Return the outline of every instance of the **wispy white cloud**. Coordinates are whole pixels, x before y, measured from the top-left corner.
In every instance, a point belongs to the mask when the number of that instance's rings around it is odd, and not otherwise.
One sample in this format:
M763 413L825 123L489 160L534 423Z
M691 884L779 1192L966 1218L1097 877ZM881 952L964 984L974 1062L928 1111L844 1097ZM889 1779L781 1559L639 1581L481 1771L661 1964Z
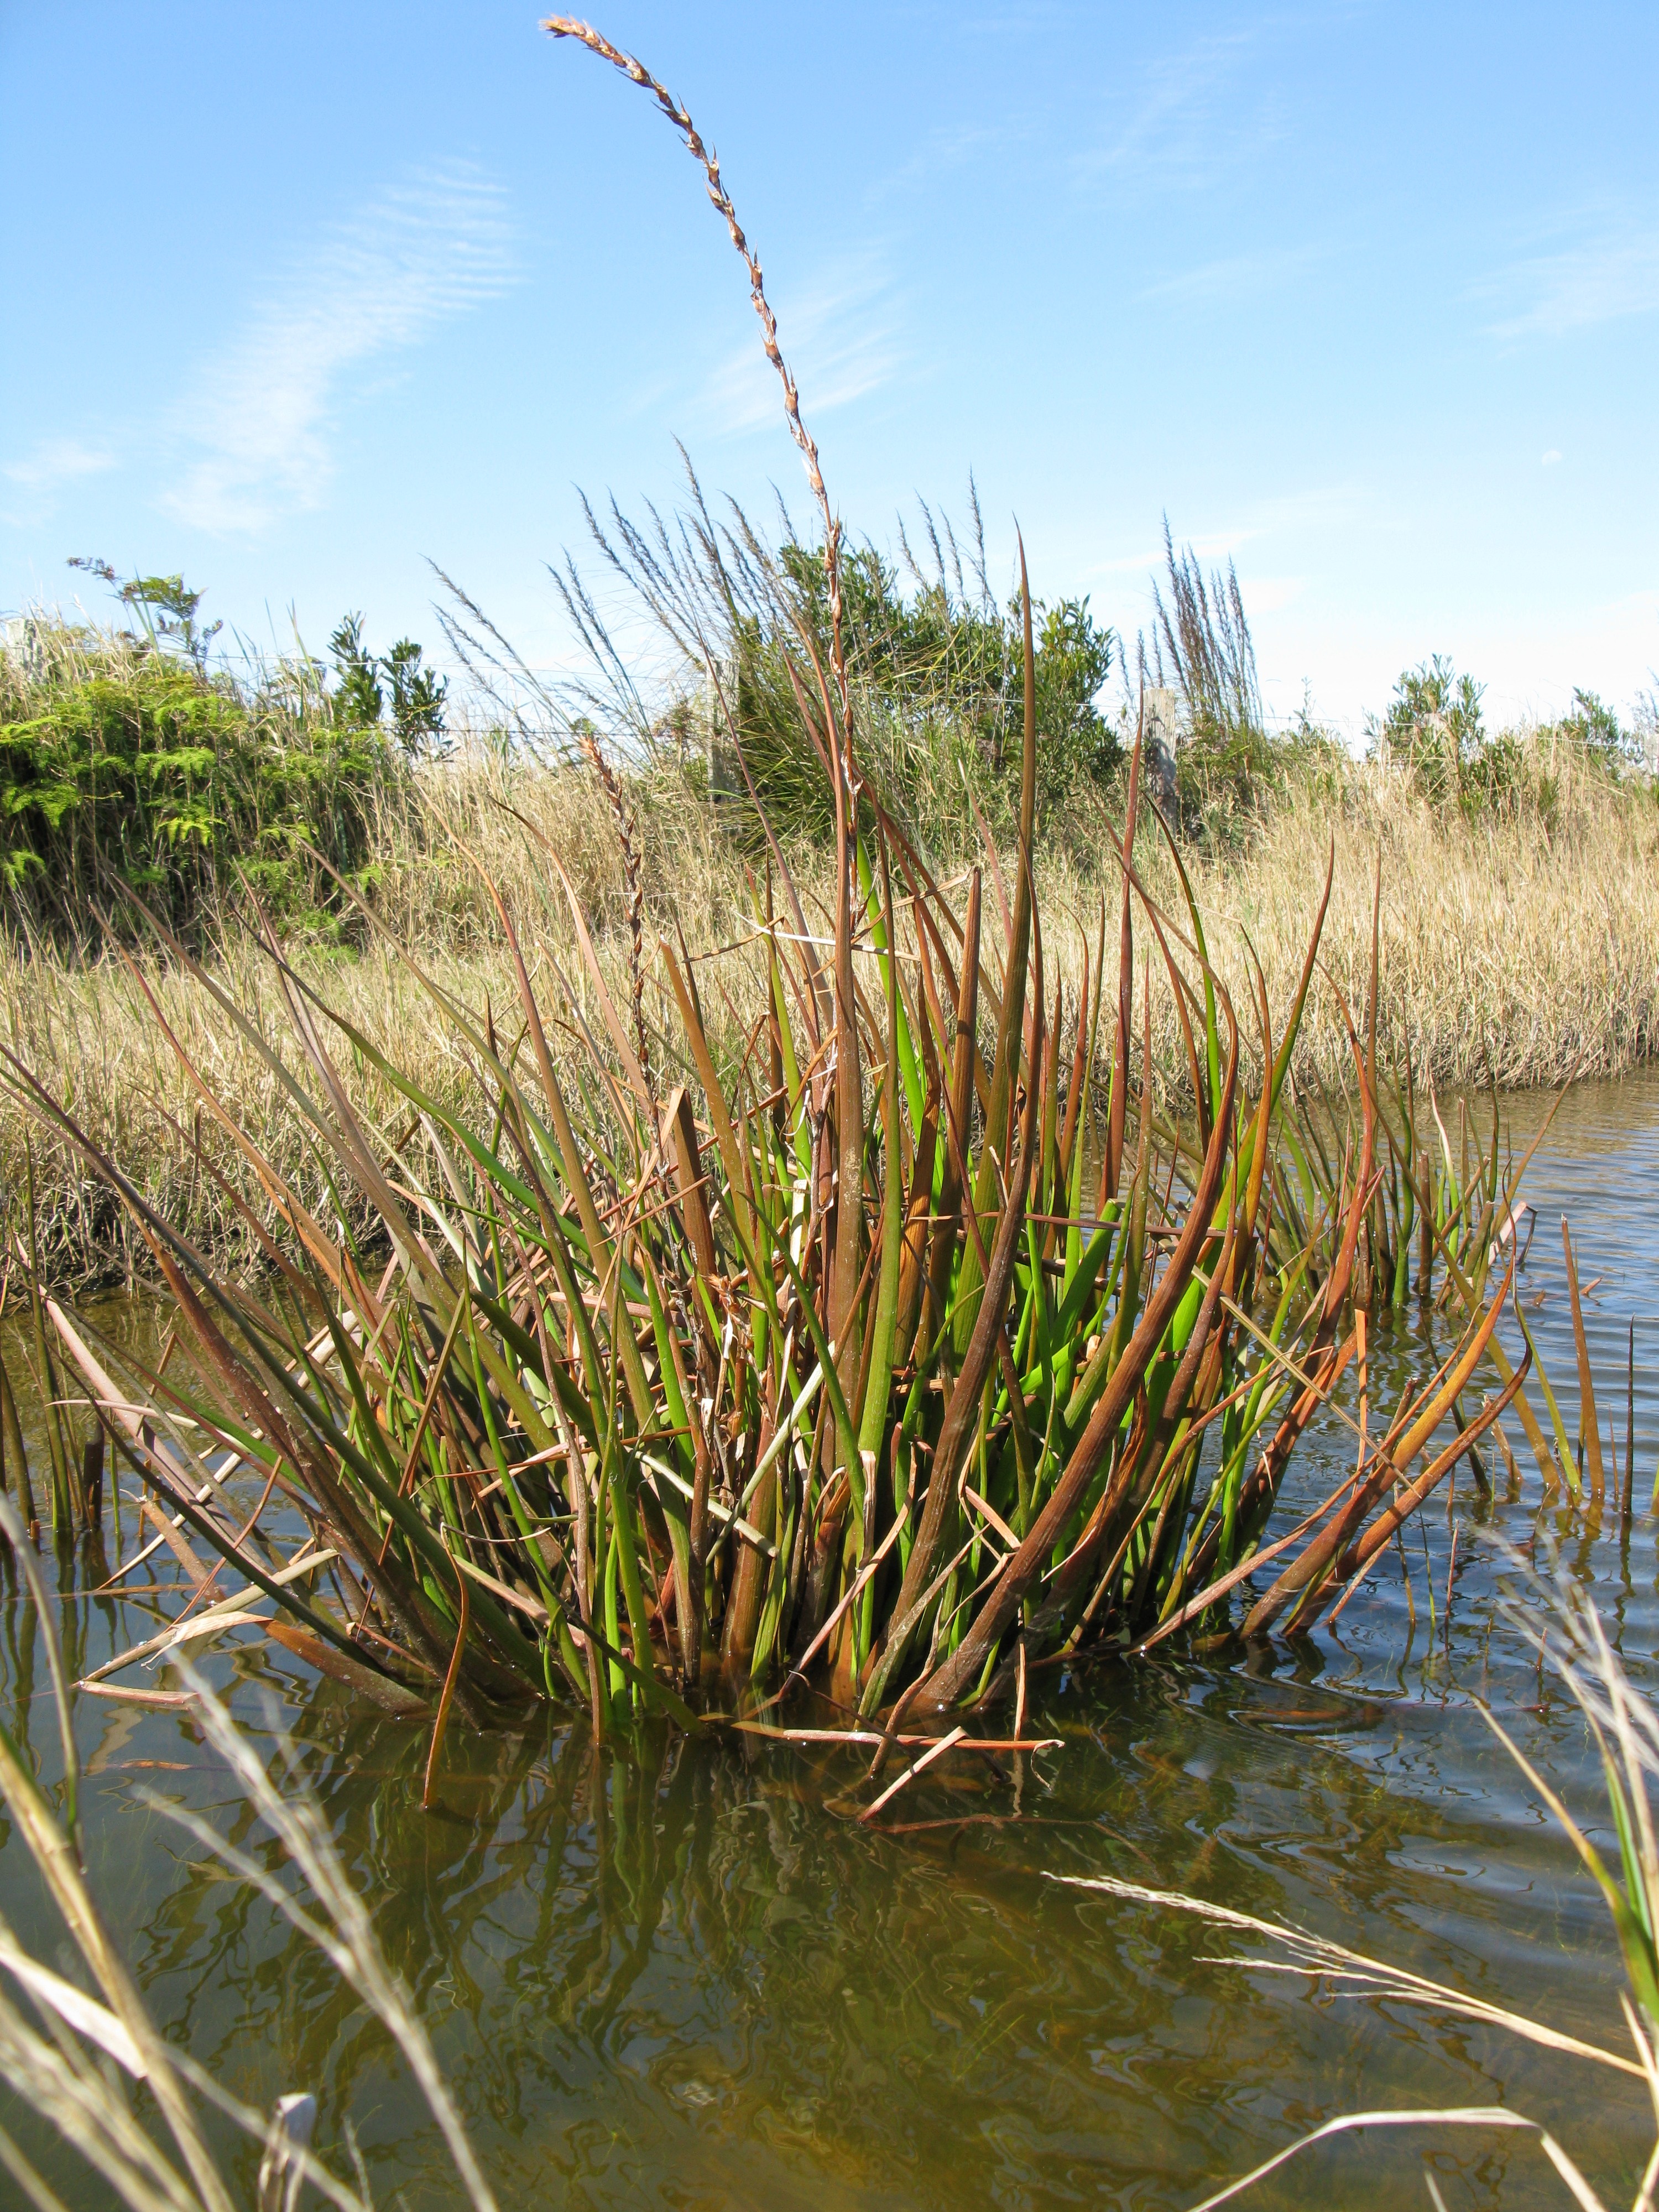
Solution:
M872 180L866 192L866 204L876 206L893 197L937 185L942 179L971 163L984 163L994 152L1006 146L1018 133L1004 123L991 125L963 123L946 128L935 128L926 134L905 159Z
M28 458L3 465L0 473L27 491L36 493L52 493L66 483L107 471L115 465L113 455L104 450L90 447L73 438L39 442Z
M1167 302L1177 306L1208 307L1258 296L1299 277L1322 256L1323 248L1306 246L1249 252L1218 259L1163 277L1143 289L1139 296L1143 303Z
M1552 448L1544 452L1540 458L1540 466L1550 467L1558 465L1563 460L1563 455L1559 450Z
M1173 531L1177 550L1190 550L1204 565L1218 564L1238 556L1246 546L1288 531L1293 534L1310 528L1322 530L1352 518L1361 509L1361 495L1356 485L1339 483L1318 486L1255 502L1248 512L1231 521L1196 531ZM1082 573L1089 580L1133 574L1163 576L1165 561L1164 548L1160 542L1089 564ZM1254 607L1258 591L1276 594L1271 604L1282 605L1302 589L1307 579L1300 574L1253 577L1247 592L1247 603Z
M1493 335L1508 341L1534 335L1553 336L1659 311L1659 226L1639 229L1620 225L1562 250L1518 260L1476 287L1476 295L1501 310L1490 326Z
M324 234L313 251L270 285L227 349L204 367L180 425L184 451L194 453L161 503L181 520L212 531L256 531L277 516L319 506L334 471L331 430L351 373L418 342L441 325L499 295L513 279L514 262L505 191L468 164L453 163L427 171L380 196L350 221Z
M1108 134L1073 160L1073 172L1079 183L1138 191L1202 185L1231 164L1241 152L1279 136L1281 128L1273 100L1243 100L1235 81L1259 38L1256 27L1197 39L1143 65Z
M890 381L902 363L896 307L876 263L872 259L841 264L823 272L816 283L775 301L781 348L801 388L803 411L808 422L864 397ZM782 422L782 397L778 380L754 335L747 335L705 382L698 406L712 431L739 436Z
M28 455L0 465L0 474L19 494L0 514L0 520L14 526L23 526L44 520L55 509L59 494L72 483L106 472L116 465L115 455L101 447L92 447L73 438L39 441Z

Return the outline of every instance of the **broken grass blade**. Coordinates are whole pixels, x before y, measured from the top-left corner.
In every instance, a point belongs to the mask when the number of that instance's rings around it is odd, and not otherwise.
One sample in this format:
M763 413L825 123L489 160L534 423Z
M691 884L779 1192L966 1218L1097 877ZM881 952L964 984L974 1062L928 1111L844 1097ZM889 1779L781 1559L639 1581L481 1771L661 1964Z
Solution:
M895 1797L923 1771L963 1739L966 1734L965 1727L958 1725L933 1744L932 1747L919 1757L875 1800L859 1814L860 1822L868 1823Z

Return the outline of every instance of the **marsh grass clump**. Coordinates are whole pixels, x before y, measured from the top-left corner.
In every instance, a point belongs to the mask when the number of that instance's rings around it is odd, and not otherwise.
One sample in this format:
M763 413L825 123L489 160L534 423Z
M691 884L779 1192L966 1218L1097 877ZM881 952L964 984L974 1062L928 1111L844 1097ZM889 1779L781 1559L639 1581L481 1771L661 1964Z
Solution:
M568 1680L603 1730L641 1704L694 1721L717 1673L761 1684L788 1666L872 1717L902 1692L922 1712L970 1701L1042 1657L1096 1640L1138 1645L1208 1617L1254 1565L1297 1437L1365 1343L1354 1272L1381 1185L1375 1059L1353 1044L1363 1105L1358 1153L1334 1175L1303 1249L1273 1251L1283 1087L1318 945L1281 1025L1259 990L1253 1077L1231 1000L1210 968L1195 903L1180 925L1146 893L1125 834L1115 1005L1103 1006L1104 925L1076 996L1048 995L1030 854L1037 743L1028 646L1021 862L994 922L977 872L958 908L861 782L828 677L805 657L837 794L839 880L829 939L811 927L786 863L757 895L746 957L765 983L765 1007L734 1070L721 1074L702 1011L721 974L664 942L656 960L676 1009L675 1051L652 1073L597 958L571 882L550 854L545 901L563 902L586 970L580 996L491 883L516 974L516 1001L471 1011L409 961L479 1095L470 1110L430 1097L267 942L296 1058L282 1054L176 939L172 954L270 1072L342 1194L331 1232L191 1067L204 1109L245 1152L300 1252L269 1242L269 1290L233 1282L176 1233L15 1055L8 1079L119 1194L169 1288L204 1383L176 1408L160 1378L116 1377L80 1325L46 1301L63 1353L170 1507L331 1650L437 1698L433 1760L452 1705L471 1720ZM1434 1441L1497 1324L1474 1252L1470 1325L1431 1385L1360 1450L1356 1467L1250 1613L1251 1631L1315 1620L1496 1416ZM339 1580L337 1607L306 1598L216 1505L191 1437L216 1437L311 1529ZM1144 909L1181 1012L1194 1115L1170 1118L1155 1098L1133 923ZM354 1111L334 1060L339 1046L368 1060L410 1114L402 1139ZM582 1045L561 1073L547 1036L565 1020Z
M1366 1310L1399 1275L1377 1247L1383 1147L1416 1164L1378 1083L1376 900L1369 998L1358 1024L1336 998L1359 1106L1357 1145L1307 1179L1315 1218L1286 1235L1285 1086L1316 971L1330 877L1280 1006L1252 965L1240 1018L1173 839L1162 832L1171 902L1142 872L1137 747L1111 854L1117 873L1071 988L1055 975L1034 858L1040 755L1035 609L1021 563L1020 793L1012 863L941 883L864 766L844 632L839 532L752 259L711 156L670 94L585 27L560 23L653 93L699 161L739 250L823 519L829 652L803 623L785 663L803 749L821 765L835 835L812 911L770 825L743 931L693 957L684 939L650 942L629 892L627 990L596 947L581 895L556 846L520 821L513 884L471 858L507 952L511 988L479 1003L446 986L359 900L362 926L429 1010L454 1080L434 1093L292 960L267 919L262 952L284 1030L252 1015L152 909L147 927L301 1130L325 1200L314 1203L151 999L155 1024L208 1121L240 1156L282 1237L237 1198L270 1273L239 1280L178 1231L22 1054L5 1053L6 1085L118 1199L166 1286L199 1380L187 1389L122 1359L44 1292L40 1307L70 1371L173 1516L273 1599L320 1667L430 1705L429 1796L452 1714L477 1727L532 1698L576 1696L601 1735L653 1708L690 1728L805 1682L893 1740L905 1712L927 1719L1006 1693L1022 1721L1028 1668L1095 1644L1126 1651L1226 1620L1231 1593L1273 1563L1244 1620L1248 1633L1306 1630L1346 1592L1521 1389L1525 1368L1468 1424L1455 1413L1507 1295L1478 1236L1458 1275L1465 1326L1442 1366L1386 1418L1370 1415ZM1269 1540L1281 1483L1298 1441L1350 1367L1360 1383L1354 1468L1310 1518ZM1179 1092L1159 1097L1139 927L1149 932L1178 1036ZM234 1521L220 1493L234 1473L252 1474L277 1520ZM1491 1222L1496 1185L1466 1174L1456 1233ZM370 1069L391 1113L366 1115L348 1088L343 1066ZM600 796L625 850L635 832L624 793ZM1438 1200L1428 1209L1443 1255L1453 1225Z

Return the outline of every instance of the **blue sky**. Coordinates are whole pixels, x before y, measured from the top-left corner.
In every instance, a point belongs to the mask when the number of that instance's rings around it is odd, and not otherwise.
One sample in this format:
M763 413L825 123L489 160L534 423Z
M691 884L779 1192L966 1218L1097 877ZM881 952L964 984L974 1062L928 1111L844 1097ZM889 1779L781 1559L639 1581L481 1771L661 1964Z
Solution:
M1237 560L1270 706L1286 714L1301 701L1355 734L1405 665L1441 650L1485 681L1497 716L1553 712L1582 684L1627 708L1658 665L1659 12L1650 5L690 5L617 0L596 20L671 84L713 143L763 265L833 495L850 527L889 547L918 495L961 516L975 471L996 578L1007 578L1018 515L1041 596L1088 592L1097 615L1130 635L1146 621L1163 519L1209 560ZM673 503L683 440L708 489L808 511L734 256L685 154L642 95L572 45L550 42L521 0L288 0L274 9L187 0L0 0L0 198L8 211L0 395L0 609L73 599L70 554L187 575L228 625L268 644L294 612L314 647L347 607L366 611L370 643L437 636L429 558L461 580L534 663L559 665L570 647L544 564L583 543L578 493Z

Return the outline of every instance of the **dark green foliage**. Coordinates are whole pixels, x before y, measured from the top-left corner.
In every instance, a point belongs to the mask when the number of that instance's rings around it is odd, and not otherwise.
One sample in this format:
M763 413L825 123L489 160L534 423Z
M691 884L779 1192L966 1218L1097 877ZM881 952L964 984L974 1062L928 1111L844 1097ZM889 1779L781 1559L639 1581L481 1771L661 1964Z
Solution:
M1596 693L1575 687L1571 713L1554 726L1557 734L1577 744L1586 755L1616 772L1625 766L1640 766L1644 759L1640 731L1622 728L1613 708L1606 705Z
M760 846L749 782L775 832L824 842L835 833L831 789L794 687L801 680L812 720L823 720L818 678L830 668L831 612L822 547L786 530L780 544L766 544L740 509L717 523L693 474L685 510L640 526L613 507L607 525L588 514L601 557L623 580L683 654L684 690L661 711L646 708L573 562L555 576L576 631L592 653L599 680L589 698L595 720L618 741L648 756L669 747L682 763L689 743L708 744L714 794ZM1024 659L1017 600L1002 606L990 587L975 505L970 534L960 544L949 521L922 507L926 551L920 558L900 526L901 566L868 543L840 550L842 624L860 767L897 819L930 850L979 849L981 817L1001 837L1012 834L1019 805ZM1097 623L1085 598L1034 608L1037 720L1042 737L1037 789L1048 839L1066 836L1070 797L1108 784L1121 764L1120 729L1101 714L1097 697L1120 653L1115 633ZM1070 816L1097 836L1094 810L1082 806Z
M1401 676L1394 698L1381 724L1371 722L1372 750L1404 765L1428 803L1437 807L1466 806L1492 794L1502 775L1503 763L1483 760L1487 741L1480 709L1482 690L1468 673L1458 675L1449 658L1437 654Z
M381 665L391 695L391 708L393 728L405 751L411 755L435 747L444 737L447 679L437 677L422 666L422 649L412 641L404 638L391 647Z
M1548 825L1555 817L1563 773L1573 764L1615 777L1643 760L1639 732L1624 731L1613 711L1595 693L1575 688L1571 714L1540 729L1530 741L1510 731L1489 735L1481 714L1482 688L1444 656L1436 655L1402 674L1385 717L1369 725L1372 754L1404 767L1421 796L1438 811L1459 811L1470 820L1486 813L1510 817L1525 808Z
M1021 645L1018 598L1000 610L986 587L972 597L963 587L959 561L949 564L931 517L927 517L936 564L931 575L915 562L901 534L914 582L908 592L902 572L867 544L843 554L842 576L848 666L864 687L874 720L896 723L948 750L943 725L989 772L968 778L988 812L1000 816L1018 798ZM1053 804L1082 777L1104 784L1121 758L1118 732L1100 714L1097 702L1110 672L1116 641L1113 630L1096 624L1085 597L1035 607L1037 720L1045 743L1039 769L1039 799ZM779 565L800 594L800 611L823 659L828 653L829 617L822 550L792 539L779 550ZM753 639L757 653L780 650L786 640L761 629ZM901 805L908 797L901 778L895 793Z
M193 594L179 592L176 651L153 638L30 623L22 651L0 656L0 892L11 922L69 945L83 940L102 912L118 908L118 883L128 884L177 928L194 929L246 879L285 921L331 930L338 895L306 848L313 848L346 878L362 880L370 863L377 804L403 772L379 721L365 726L334 712L313 664L296 662L246 685L203 666L204 634L194 627Z
M358 612L347 615L331 635L330 646L337 674L333 697L334 720L342 729L378 729L384 710L384 695L378 679L378 662L364 650L362 641L362 616Z
M1101 714L1097 702L1109 678L1118 642L1115 633L1095 623L1087 598L1063 599L1052 608L1039 601L1036 662L1038 727L1044 736L1046 752L1039 771L1039 790L1043 788L1045 766L1050 787L1061 787L1080 777L1103 785L1120 765L1123 753L1119 731Z
M0 658L0 892L11 921L66 944L83 940L100 912L118 908L118 884L131 885L176 929L193 931L246 883L284 924L334 934L344 908L331 871L361 890L374 881L377 817L387 796L405 792L409 762L442 742L447 683L423 666L422 647L404 638L380 659L364 647L362 615L349 613L331 635L332 673L307 653L238 676L208 665L209 647L222 625L199 621L202 596L179 575L119 578L106 560L82 557L70 564L106 582L140 628L108 633L33 617L18 626L18 645Z
M343 728L378 730L384 723L389 702L392 728L404 752L412 757L436 747L443 738L447 681L422 667L422 647L407 638L397 641L381 659L368 653L362 644L362 615L348 614L329 641L337 677L332 697L335 720Z

